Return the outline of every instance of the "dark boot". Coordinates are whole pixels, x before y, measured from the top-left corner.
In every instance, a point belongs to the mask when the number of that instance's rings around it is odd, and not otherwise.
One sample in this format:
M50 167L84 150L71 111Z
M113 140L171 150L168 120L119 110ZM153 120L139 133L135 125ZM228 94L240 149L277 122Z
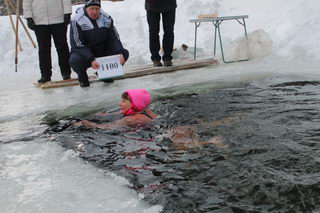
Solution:
M109 79L101 80L105 83L113 83L114 81L114 79L110 78L112 79Z
M153 63L154 67L161 67L162 65L163 64L159 61L161 60L154 60Z
M164 60L164 66L172 66L173 65L172 60L168 59L170 60Z
M38 83L45 83L51 81L51 78L49 77L41 77L38 81Z
M63 80L67 80L71 79L71 76L69 75L64 75L66 76L62 76Z
M90 87L90 82L88 81L86 82L80 82L80 87Z

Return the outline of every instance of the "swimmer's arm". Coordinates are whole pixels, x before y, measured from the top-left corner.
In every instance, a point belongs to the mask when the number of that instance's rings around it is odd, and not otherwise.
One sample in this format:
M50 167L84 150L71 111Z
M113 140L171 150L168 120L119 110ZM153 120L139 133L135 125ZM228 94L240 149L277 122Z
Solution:
M121 119L117 121L111 123L105 124L98 124L87 120L83 120L75 123L72 125L77 126L84 126L93 128L108 129L117 129L123 127L136 127L143 126L148 124L153 121L152 120L144 115L140 114L137 114L133 116L128 116Z
M72 125L77 126L85 126L91 128L109 129L116 129L124 126L121 124L124 122L120 121L122 120L114 122L110 124L98 124L87 120L84 120L77 122Z
M85 122L85 126L90 127L104 129L120 129L124 127L130 127L134 128L147 125L148 124L152 121L144 116L138 115L134 116L128 116L124 118L114 122L106 124L98 124L88 121Z
M83 120L75 123L72 124L75 126L84 126L94 128L99 128L100 124L95 123L87 120Z
M96 113L95 115L100 116L106 116L116 114L121 114L121 112L98 112L100 113Z

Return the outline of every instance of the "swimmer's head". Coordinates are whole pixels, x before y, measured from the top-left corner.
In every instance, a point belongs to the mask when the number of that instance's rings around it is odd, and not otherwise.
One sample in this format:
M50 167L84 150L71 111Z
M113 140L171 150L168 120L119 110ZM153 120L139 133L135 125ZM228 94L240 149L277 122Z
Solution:
M121 102L120 100L119 106L121 109L122 114L126 115L130 115L135 114L142 111L150 105L151 101L151 96L149 92L147 90L143 89L131 89L124 92L121 96Z

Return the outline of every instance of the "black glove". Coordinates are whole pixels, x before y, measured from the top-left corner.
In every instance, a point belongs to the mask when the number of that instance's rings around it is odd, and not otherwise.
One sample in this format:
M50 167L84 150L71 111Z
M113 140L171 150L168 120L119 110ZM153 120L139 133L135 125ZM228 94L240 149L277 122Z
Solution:
M71 14L64 14L64 22L65 26L69 26L68 25L70 22L71 18Z
M30 30L35 30L35 26L36 26L33 19L31 18L27 18L27 25Z

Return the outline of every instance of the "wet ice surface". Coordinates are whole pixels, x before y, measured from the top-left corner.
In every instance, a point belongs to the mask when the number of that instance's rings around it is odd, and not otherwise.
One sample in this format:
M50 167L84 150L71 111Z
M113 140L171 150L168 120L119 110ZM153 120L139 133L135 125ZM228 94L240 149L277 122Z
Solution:
M142 213L140 212L151 213L159 212L161 206L149 206L138 198L137 193L127 187L129 183L124 179L94 167L86 163L79 159L75 152L71 150L66 151L57 144L38 140L34 142L19 142L7 144L6 146L0 146L0 182L1 186L0 195L0 200L1 212L15 212L19 213L32 212L79 212L83 213L92 212L128 212L128 208L131 212Z
M268 79L265 83L276 82L264 87L257 86L262 82L229 84L221 88L213 88L211 82L192 85L192 93L182 86L157 91L158 97L151 106L161 116L151 128L137 130L129 129L122 131L90 129L83 127L68 126L66 121L54 126L45 133L54 141L69 149L74 150L85 160L100 168L108 170L126 178L132 184L131 188L146 195L144 199L152 205L160 204L165 212L208 212L223 208L229 208L243 212L247 211L284 212L311 212L319 208L319 163L320 115L318 111L320 104L319 81L283 81L279 79ZM168 136L169 129L185 125L191 126L197 129L200 141L209 141L213 137L221 137L224 145L207 144L182 147L174 143ZM91 118L86 115L81 118Z

